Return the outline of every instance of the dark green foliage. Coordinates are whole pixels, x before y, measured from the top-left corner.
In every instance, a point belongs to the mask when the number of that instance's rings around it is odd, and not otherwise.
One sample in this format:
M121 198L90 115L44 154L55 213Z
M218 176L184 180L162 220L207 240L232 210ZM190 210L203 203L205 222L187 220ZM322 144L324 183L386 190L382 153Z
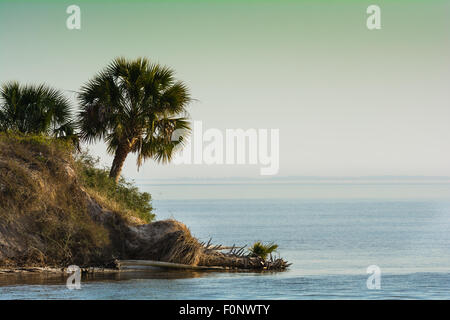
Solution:
M138 167L145 160L151 158L159 162L169 162L174 152L178 147L183 145L183 135L189 134L190 128L186 116L186 108L191 100L188 88L181 81L177 81L174 77L174 70L155 64L144 58L129 60L119 57L82 87L78 98L81 108L78 118L78 124L81 139L88 142L92 142L103 139L107 144L109 152L115 155L110 174L117 182L124 162L129 153L136 153ZM177 130L177 137L173 140L172 133Z
M81 152L77 154L76 160L80 182L89 189L99 193L103 197L110 201L114 201L122 210L131 211L133 215L138 217L147 223L153 220L155 215L152 213L151 196L148 192L140 192L138 188L132 183L127 181L121 176L117 185L112 178L109 177L109 170L106 168L103 169L98 167L99 159L95 159L86 152Z
M260 241L256 241L251 248L249 248L250 253L255 256L258 256L265 260L269 254L270 254L275 251L278 247L278 245L272 243L265 245Z
M42 84L37 86L35 85L21 85L17 82L9 82L1 86L0 93L0 131L9 131L27 134L39 135L39 134L68 139L77 142L77 136L75 135L74 128L71 117L71 107L67 98L59 91Z

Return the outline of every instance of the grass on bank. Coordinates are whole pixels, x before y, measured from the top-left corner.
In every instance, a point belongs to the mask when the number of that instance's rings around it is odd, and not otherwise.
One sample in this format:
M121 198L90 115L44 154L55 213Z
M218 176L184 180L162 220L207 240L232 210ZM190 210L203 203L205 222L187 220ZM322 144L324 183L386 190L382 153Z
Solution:
M105 249L111 246L109 232L102 226L94 222L87 211L86 196L83 189L96 200L102 199L101 205L125 218L135 217L139 223L152 221L153 217L150 194L140 192L134 185L122 179L117 187L109 178L107 169L96 167L97 162L87 155L74 155L73 143L43 136L30 136L0 132L0 230L9 236L4 239L0 238L0 246L7 248L17 248L24 258L16 257L9 262L7 250L0 249L0 265L40 265L59 266L74 263L78 265L95 265L104 261ZM74 173L74 178L70 180L68 172Z
M109 167L99 168L99 158L95 158L86 151L76 151L70 141L61 140L39 135L29 135L0 133L0 139L3 145L9 142L16 156L27 162L28 164L41 170L47 169L52 170L56 170L55 165L47 167L52 164L52 160L61 159L65 161L75 169L78 181L83 188L92 196L108 209L116 211L127 217L134 217L139 219L146 223L153 221L155 216L152 212L151 195L146 192L140 192L138 188L132 183L121 177L117 185L109 176ZM19 145L24 147L14 148ZM5 145L4 151L8 149Z

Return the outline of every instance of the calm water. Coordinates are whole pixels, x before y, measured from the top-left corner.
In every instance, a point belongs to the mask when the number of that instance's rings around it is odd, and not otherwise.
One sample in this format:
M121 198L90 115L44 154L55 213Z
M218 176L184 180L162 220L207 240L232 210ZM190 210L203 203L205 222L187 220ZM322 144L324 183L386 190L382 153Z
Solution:
M0 276L0 298L51 299L288 299L378 299L394 298L415 299L450 299L450 200L450 183L389 183L385 182L355 183L256 183L240 182L236 183L186 184L182 185L173 183L155 184L140 183L141 188L152 192L158 219L175 218L187 224L193 234L202 240L212 239L214 243L229 245L249 245L256 240L273 241L279 244L279 255L293 263L289 271L280 273L253 273L131 272L84 278L81 290L71 291L65 287L64 277L18 276ZM381 290L369 290L366 285L367 275L366 270L369 265L379 265L381 273Z

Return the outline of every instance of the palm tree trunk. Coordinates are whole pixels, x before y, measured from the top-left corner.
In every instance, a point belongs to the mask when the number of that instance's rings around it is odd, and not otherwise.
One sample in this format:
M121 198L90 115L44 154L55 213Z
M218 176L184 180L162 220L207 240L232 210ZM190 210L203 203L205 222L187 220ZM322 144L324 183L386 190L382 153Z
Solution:
M128 154L131 150L131 148L126 144L122 144L117 148L115 154L109 176L114 179L114 180L117 185L122 169L123 165Z

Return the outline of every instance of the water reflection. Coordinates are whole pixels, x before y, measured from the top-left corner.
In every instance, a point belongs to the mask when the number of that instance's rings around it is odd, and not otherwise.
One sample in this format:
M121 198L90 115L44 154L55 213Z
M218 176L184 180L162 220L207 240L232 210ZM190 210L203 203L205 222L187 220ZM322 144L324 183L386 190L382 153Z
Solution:
M149 270L125 270L114 272L98 272L96 273L82 274L82 282L102 282L119 281L139 279L180 279L206 277L211 275L211 272L185 271L171 270L155 269L157 268ZM70 274L56 273L7 273L5 274L0 274L0 286L8 286L13 285L17 286L24 285L58 285L65 284Z
M147 279L164 279L168 280L214 277L218 276L243 274L251 274L256 276L261 275L272 275L278 272L270 271L255 271L233 270L226 271L204 270L173 270L148 267L144 268L134 267L133 268L116 271L89 273L83 273L81 282L102 282L121 281ZM0 274L0 286L41 285L58 285L65 284L70 274L58 273L43 273L32 272L28 273L8 273Z

